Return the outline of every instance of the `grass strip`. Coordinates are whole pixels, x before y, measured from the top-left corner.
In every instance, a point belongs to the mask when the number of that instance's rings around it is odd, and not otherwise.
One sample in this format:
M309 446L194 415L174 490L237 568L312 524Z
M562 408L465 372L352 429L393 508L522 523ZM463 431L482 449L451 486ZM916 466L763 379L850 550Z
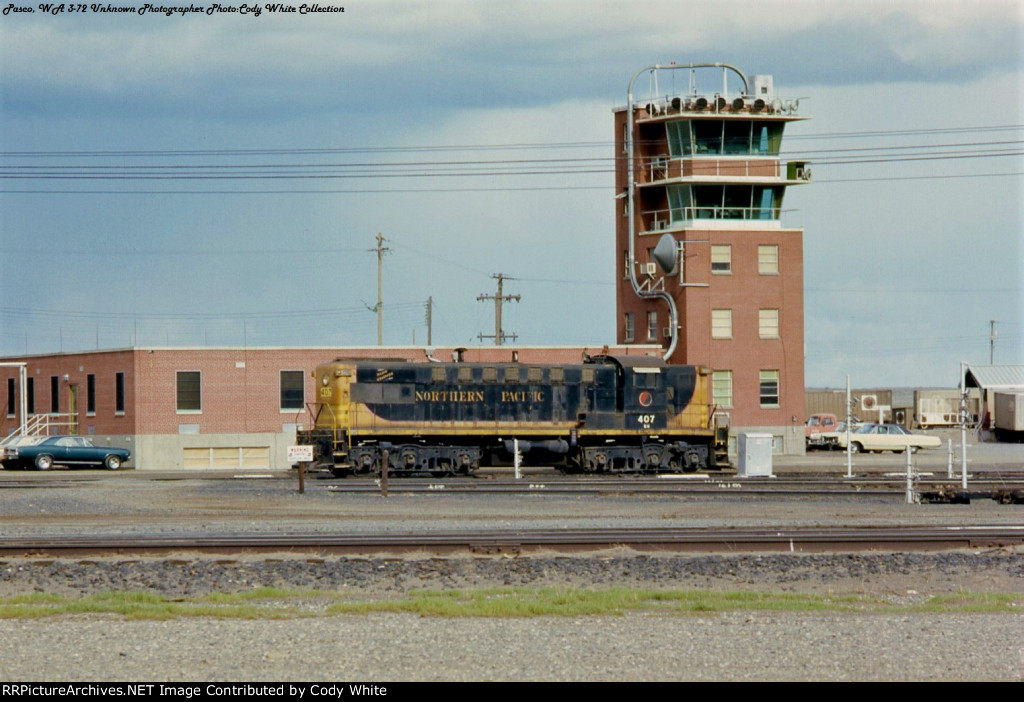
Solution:
M921 602L908 603L876 596L799 594L771 592L621 589L544 588L494 588L463 590L423 590L379 598L355 597L347 593L260 588L240 593L216 593L200 597L172 598L157 594L132 591L110 591L80 596L66 596L40 593L0 598L0 619L35 618L91 614L115 615L128 619L160 620L191 617L231 619L289 619L313 616L362 615L377 613L401 613L427 617L525 618L543 616L614 616L636 611L672 615L703 615L737 611L922 613L1021 613L1022 597L1019 593L978 593L966 591L929 597Z

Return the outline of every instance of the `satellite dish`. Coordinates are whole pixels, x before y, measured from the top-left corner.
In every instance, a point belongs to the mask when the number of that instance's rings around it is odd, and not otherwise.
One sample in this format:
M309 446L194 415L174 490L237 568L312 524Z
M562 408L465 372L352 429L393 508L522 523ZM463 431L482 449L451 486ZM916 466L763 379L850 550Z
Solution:
M666 233L660 238L658 243L652 252L652 257L666 275L672 275L676 273L678 267L677 244L674 236L670 233Z

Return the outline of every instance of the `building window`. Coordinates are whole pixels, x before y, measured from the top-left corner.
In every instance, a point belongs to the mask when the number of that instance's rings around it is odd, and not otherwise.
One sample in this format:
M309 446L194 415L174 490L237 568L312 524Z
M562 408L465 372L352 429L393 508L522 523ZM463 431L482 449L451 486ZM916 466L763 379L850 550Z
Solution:
M775 339L779 338L779 309L761 309L759 312L759 337L765 339Z
M176 383L177 397L177 403L176 407L178 412L201 412L201 371L178 371Z
M658 339L658 317L656 311L649 311L647 314L647 339L654 341Z
M15 417L16 407L15 378L8 378L7 387L8 392L7 411L7 417Z
M761 275L777 275L779 272L779 253L777 245L758 245L758 273Z
M759 377L759 383L760 405L762 408L773 407L779 407L780 394L779 391L779 370L761 370Z
M304 407L304 372L300 370L282 370L280 373L280 408L283 411L294 410L302 410Z
M624 265L623 274L623 278L628 280L630 277L630 262L628 253L628 249L627 251L623 251L623 257Z
M733 393L732 370L712 371L712 400L714 404L720 407L731 407L733 400Z
M51 413L59 413L59 405L60 407L59 398L59 383L60 379L59 376L51 376Z
M96 389L95 374L87 374L87 415L95 415L96 409Z
M125 375L122 371L115 374L115 413L120 414L124 414L125 410Z
M711 336L715 339L725 339L732 338L732 309L713 309L711 312Z
M711 270L712 274L731 274L731 245L711 245Z
M634 313L625 313L625 327L624 342L633 342L635 339L635 334Z
M30 377L27 380L27 389L26 391L27 397L26 401L28 414L35 414L34 395L34 378Z

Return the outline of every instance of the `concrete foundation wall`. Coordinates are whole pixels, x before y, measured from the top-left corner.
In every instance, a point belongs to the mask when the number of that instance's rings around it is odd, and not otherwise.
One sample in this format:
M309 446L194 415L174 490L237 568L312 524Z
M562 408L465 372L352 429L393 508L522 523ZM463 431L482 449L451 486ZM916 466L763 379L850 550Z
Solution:
M254 469L287 470L292 466L287 460L287 447L295 444L295 433L239 433L235 434L212 434L140 435L134 438L133 461L136 470L151 470Z

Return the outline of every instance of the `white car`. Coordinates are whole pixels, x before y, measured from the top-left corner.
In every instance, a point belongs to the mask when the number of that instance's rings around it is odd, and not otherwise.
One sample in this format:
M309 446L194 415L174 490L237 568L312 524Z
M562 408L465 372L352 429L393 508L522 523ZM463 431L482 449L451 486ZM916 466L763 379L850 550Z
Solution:
M878 452L885 451L892 451L896 453L901 453L909 447L913 453L922 448L941 448L941 438L929 435L912 433L898 424L887 423L883 424L875 423L868 423L860 427L849 435L849 442L853 452L870 451ZM837 436L839 446L845 450L847 446L847 435L844 431Z

